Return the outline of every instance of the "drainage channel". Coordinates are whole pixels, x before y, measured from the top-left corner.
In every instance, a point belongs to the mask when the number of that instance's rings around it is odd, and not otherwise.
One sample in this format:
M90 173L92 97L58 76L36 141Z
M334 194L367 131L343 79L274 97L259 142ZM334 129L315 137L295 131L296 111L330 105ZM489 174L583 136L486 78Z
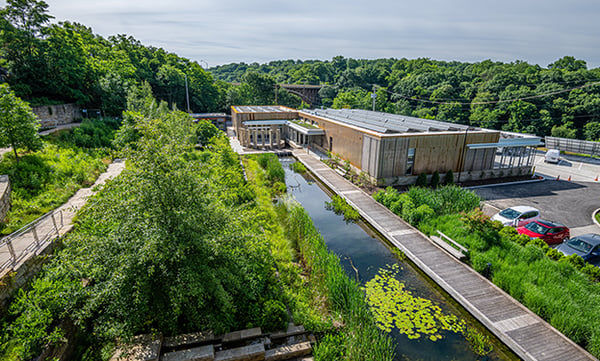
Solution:
M518 360L519 358L489 332L449 296L407 260L402 259L382 237L366 223L359 221L354 223L344 221L343 217L326 208L325 203L330 201L330 191L323 185L318 182L309 174L300 175L291 171L289 165L296 161L294 157L284 157L279 160L285 168L288 191L302 206L308 213L323 237L329 249L340 257L342 265L349 277L356 278L362 286L385 270L392 271L395 279L403 285L405 301L410 304L431 302L432 308L438 307L441 311L437 314L450 319L453 315L466 322L467 327L477 331L478 336L486 336L490 340L491 352L485 355L481 355L474 351L477 345L476 337L471 337L471 343L463 334L447 330L439 330L435 333L440 336L434 341L425 334L420 335L404 325L392 326L390 332L396 344L396 360ZM420 312L415 310L407 312Z

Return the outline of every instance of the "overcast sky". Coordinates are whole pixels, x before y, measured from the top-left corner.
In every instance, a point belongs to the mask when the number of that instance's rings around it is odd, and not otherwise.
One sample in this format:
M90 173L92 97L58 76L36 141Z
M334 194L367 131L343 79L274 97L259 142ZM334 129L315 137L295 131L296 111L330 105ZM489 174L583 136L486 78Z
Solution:
M203 66L212 66L235 62L265 62L284 59L315 59L328 60L337 55L355 58L412 58L425 57L438 60L475 62L489 59L506 62L522 60L545 67L552 62L566 55L585 60L590 68L600 67L600 0L508 0L500 1L478 0L381 0L377 1L361 0L278 0L171 0L165 1L141 0L49 0L49 13L55 17L54 21L69 21L82 23L104 37L117 34L131 35L146 45L151 45L199 62Z

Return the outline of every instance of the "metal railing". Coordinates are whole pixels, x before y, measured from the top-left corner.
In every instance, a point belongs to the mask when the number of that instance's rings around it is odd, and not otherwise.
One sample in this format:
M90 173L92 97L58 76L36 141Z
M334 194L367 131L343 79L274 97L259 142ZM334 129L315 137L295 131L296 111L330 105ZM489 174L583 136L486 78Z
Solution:
M30 254L34 254L41 248L54 239L60 236L59 230L64 226L63 211L59 210L54 210L31 222L17 231L5 237L0 240L0 271L16 266Z
M552 137L547 136L545 139L545 144L546 148L551 149L558 149L558 150L570 152L595 156L600 156L600 142L586 141L582 140L562 138Z

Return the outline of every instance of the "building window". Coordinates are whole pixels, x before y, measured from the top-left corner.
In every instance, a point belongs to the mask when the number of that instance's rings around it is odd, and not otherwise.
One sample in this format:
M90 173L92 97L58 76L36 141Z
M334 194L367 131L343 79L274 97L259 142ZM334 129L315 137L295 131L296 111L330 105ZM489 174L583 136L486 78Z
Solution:
M415 156L415 152L416 148L409 148L408 151L406 167L406 175L412 175L413 173L414 160Z

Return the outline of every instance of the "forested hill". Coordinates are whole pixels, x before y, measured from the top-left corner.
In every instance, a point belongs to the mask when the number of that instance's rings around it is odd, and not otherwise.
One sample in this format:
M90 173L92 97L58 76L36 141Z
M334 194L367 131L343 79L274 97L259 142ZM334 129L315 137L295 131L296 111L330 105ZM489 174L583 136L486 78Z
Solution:
M338 56L329 61L311 60L304 61L280 60L264 64L233 63L208 69L215 78L229 82L244 82L248 74L260 75L264 79L279 83L310 84L322 84L327 85L320 91L322 106L338 108L346 107L372 109L371 90L377 85L376 110L419 117L451 121L496 129L527 133L593 140L600 140L600 68L588 69L585 61L566 56L545 67L520 61L509 63L495 62L488 60L476 63L448 62L425 59L390 59L360 60Z
M186 92L186 82L189 89L189 106L193 112L225 111L225 90L196 62L168 52L163 49L145 45L130 36L118 35L105 38L93 33L92 29L81 24L68 22L49 23L53 17L48 11L48 3L36 0L7 0L7 5L0 9L0 81L8 83L18 96L34 105L43 105L55 103L75 102L84 107L101 109L105 115L120 115L126 105L126 98L129 91L144 82L149 83L156 98L183 110L187 109Z

